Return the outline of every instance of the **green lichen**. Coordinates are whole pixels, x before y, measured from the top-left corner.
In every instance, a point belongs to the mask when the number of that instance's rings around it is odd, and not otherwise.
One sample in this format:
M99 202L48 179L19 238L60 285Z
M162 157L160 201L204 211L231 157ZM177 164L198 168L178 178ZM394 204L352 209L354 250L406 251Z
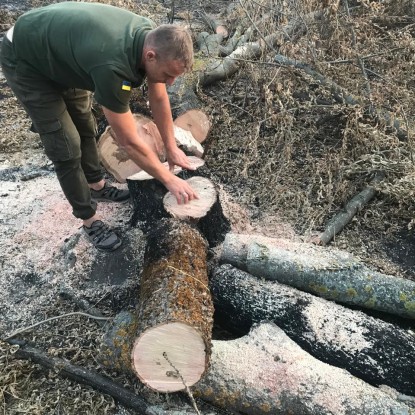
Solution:
M356 297L358 295L357 291L353 288L348 288L346 292L346 295L349 297Z
M364 290L368 293L372 292L373 291L373 287L369 285L366 285L364 288Z
M405 302L408 300L407 294L402 292L401 292L399 297L400 299L400 301Z
M413 313L415 313L415 301L408 301L404 303L404 306L406 310L412 314Z
M374 297L372 297L363 304L368 308L374 308L376 304L376 297L372 296Z

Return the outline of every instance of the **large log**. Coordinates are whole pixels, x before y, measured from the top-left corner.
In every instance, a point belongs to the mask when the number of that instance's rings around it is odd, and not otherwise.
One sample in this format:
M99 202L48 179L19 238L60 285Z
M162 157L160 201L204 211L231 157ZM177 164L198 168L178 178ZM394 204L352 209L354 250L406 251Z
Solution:
M129 314L123 314L118 317L115 325L104 340L101 350L102 360L105 365L114 366L119 369L133 371L144 384L157 391L164 392L171 392L185 389L198 381L208 367L211 349L211 335L213 320L213 306L208 284L206 256L207 256L207 243L198 231L189 225L173 220L165 220L148 235L143 268L140 279L140 296L139 305L133 317Z
M400 395L395 391L384 391L374 387L351 375L347 371L320 362L302 349L279 328L271 323L263 323L249 331L249 335L230 341L214 341L210 368L205 377L193 387L195 394L203 399L233 412L240 412L251 415L284 415L288 414L303 415L325 415L342 414L367 415L414 414L415 410L398 401Z
M410 395L415 395L415 339L414 334L397 326L369 316L360 311L351 310L337 304L273 281L260 280L245 272L226 264L216 269L211 280L211 284L217 318L224 327L243 333L249 331L252 325L263 320L270 320L284 330L290 338L315 357L322 361L347 370L354 375L374 385L384 384Z
M415 282L413 281L377 272L367 267L356 258L347 252L333 249L329 250L312 244L298 243L280 239L251 235L228 234L225 239L220 261L229 263L258 277L274 280L320 296L338 302L394 314L408 318L415 318Z

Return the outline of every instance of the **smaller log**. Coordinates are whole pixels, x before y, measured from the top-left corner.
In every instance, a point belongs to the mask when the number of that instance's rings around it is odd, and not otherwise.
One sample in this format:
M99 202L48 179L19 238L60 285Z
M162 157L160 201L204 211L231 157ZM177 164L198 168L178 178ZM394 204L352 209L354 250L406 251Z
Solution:
M293 242L285 240L254 235L227 234L221 256L221 262L227 262L245 270L258 277L277 281L334 301L370 309L381 311L407 318L415 319L415 282L410 280L401 278L371 270L350 254L339 250L329 250L310 244Z
M108 172L112 174L119 183L126 183L126 178L141 170L139 166L131 160L128 154L119 146L114 132L110 126L108 126L98 140L98 148L102 163ZM161 137L149 124L152 123L151 119L135 113L134 117L139 135L151 148L161 161L166 161L166 156L164 146Z
M145 232L149 231L160 219L169 217L169 215L165 210L163 204L163 199L167 190L160 182L144 171L141 171L127 178L127 182L130 192L133 205L133 212L131 220L132 226L137 226L140 221L140 228ZM188 160L192 167L196 169L204 165L204 161L202 159L189 155ZM183 170L179 167L175 165L174 174L177 174ZM169 168L168 163L164 162L164 167Z
M141 171L141 167L132 161L127 153L118 144L116 135L109 125L99 139L98 144L98 149L100 153L102 163L107 170L113 175L118 182L125 183L128 178ZM186 151L199 157L203 155L204 150L200 143L206 138L210 127L206 114L199 110L194 110L189 114L183 113L177 123L174 123L174 132L177 145L181 147ZM158 157L160 161L164 162L167 156L163 141L156 125L151 119L138 114L133 114L139 136L150 148ZM196 134L197 138L192 134Z
M205 377L193 387L195 395L218 406L231 411L251 415L287 414L318 415L348 414L359 415L386 415L395 414L408 415L415 412L403 402L399 402L399 394L395 391L385 392L368 384L353 376L345 370L328 365L316 359L302 349L277 326L268 322L263 322L252 329L247 336L232 341L213 341L213 349L210 368Z
M46 368L54 371L64 378L67 378L81 384L89 386L98 391L113 397L118 402L124 406L132 409L142 414L155 415L160 413L141 397L118 384L94 371L83 368L72 364L66 360L60 358L49 356L44 352L29 345L23 341L15 340L9 340L10 344L19 345L19 348L14 355L17 359L29 360Z
M230 223L225 217L214 185L209 179L196 176L186 180L200 197L187 203L178 204L176 199L169 191L164 197L163 202L164 208L172 217L188 221L197 225L198 228L205 237L211 247L223 241L227 233L230 229Z
M202 111L197 109L192 109L183 113L174 120L174 125L183 129L190 132L195 139L200 143L203 143L206 139L208 135L211 125L209 119L206 114Z

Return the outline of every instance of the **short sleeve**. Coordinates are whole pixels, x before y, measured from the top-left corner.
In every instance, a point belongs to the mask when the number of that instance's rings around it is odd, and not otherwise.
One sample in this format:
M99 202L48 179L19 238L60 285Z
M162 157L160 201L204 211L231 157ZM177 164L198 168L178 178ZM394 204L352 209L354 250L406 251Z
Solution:
M116 113L126 113L129 109L129 102L131 94L131 90L133 86L131 82L124 78L109 66L101 66L93 69L91 72L91 76L95 85L94 97L97 102L101 105Z

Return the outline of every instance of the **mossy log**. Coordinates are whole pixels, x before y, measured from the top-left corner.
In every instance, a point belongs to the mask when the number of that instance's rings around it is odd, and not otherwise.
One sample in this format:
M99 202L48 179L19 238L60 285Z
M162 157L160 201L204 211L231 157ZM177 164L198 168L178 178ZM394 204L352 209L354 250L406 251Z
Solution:
M213 349L210 368L205 377L193 387L195 395L229 411L252 415L284 415L288 414L305 415L325 415L342 414L367 415L414 414L415 410L411 409L403 402L398 402L399 394L393 390L384 391L372 386L353 376L349 372L326 364L316 359L302 349L274 324L265 322L250 330L249 335L230 341L213 341Z
M290 242L286 240L249 235L228 234L225 238L220 261L229 263L258 277L277 281L337 302L385 312L407 318L415 318L415 282L371 270L352 255L343 251L332 249L331 250L311 244Z
M144 384L157 391L170 392L181 390L197 382L208 367L211 349L211 335L213 320L213 304L208 286L207 265L207 243L197 230L189 225L171 219L162 221L147 237L147 244L144 257L144 264L140 279L139 305L133 315L124 312L118 316L112 328L106 333L101 350L101 362L106 366L129 372L133 371Z
M246 272L225 264L216 269L211 280L211 286L217 319L225 328L242 333L248 332L252 325L263 320L272 321L285 331L288 336L306 351L321 361L347 370L352 374L374 385L387 385L409 395L415 395L415 339L414 334L395 325L369 316L360 311L352 310L337 304L273 281L260 280Z

